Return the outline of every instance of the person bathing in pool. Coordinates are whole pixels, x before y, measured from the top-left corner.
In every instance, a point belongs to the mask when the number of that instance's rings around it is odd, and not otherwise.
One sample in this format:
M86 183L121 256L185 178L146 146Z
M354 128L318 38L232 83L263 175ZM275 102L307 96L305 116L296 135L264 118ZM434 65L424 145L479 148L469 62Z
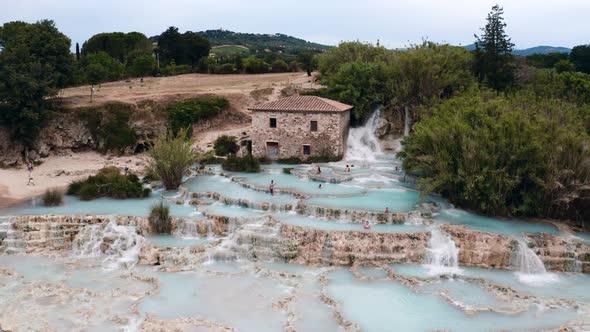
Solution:
M274 195L274 189L275 185L274 180L271 180L269 187L269 191L271 195Z

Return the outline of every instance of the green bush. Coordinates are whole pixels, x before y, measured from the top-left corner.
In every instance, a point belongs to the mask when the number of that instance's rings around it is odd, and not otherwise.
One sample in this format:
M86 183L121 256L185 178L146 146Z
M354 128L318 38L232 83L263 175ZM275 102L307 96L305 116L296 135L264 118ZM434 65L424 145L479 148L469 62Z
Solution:
M251 154L244 157L237 157L231 154L227 159L222 162L222 168L227 171L234 171L241 172L256 173L261 171L260 167L260 163L258 159L254 158Z
M510 95L498 95L474 89L470 93L452 98L429 110L430 114L414 125L414 133L403 140L404 150L398 154L403 160L404 169L420 174L420 187L425 193L438 192L449 198L451 202L478 212L493 215L570 218L576 220L590 220L588 187L590 183L590 138L583 123L590 110L589 105L579 106L554 99L537 98L529 92L520 92Z
M216 157L214 151L210 151L206 153L200 156L199 155L198 162L202 165L220 164L226 159L222 158Z
M50 189L45 192L43 196L43 202L44 206L58 206L62 204L63 202L63 193L57 190L52 190Z
M192 142L188 135L187 129L180 129L177 134L171 133L163 134L156 138L150 146L148 153L150 157L147 167L149 173L155 174L163 183L167 190L177 189L181 183L183 176L190 166L198 161L198 157L192 148Z
M152 206L148 219L150 226L152 232L160 234L170 234L172 229L171 220L169 213L169 206L165 205L163 201L159 201L161 202Z
M286 158L278 159L277 162L283 164L293 165L298 164L302 164L303 162L300 158L296 157L288 157L290 158Z
M275 73L284 72L288 72L289 70L289 65L284 61L279 59L273 62L271 67L271 71Z
M231 74L235 72L235 70L233 64L227 63L225 64L216 66L214 70L214 73L217 74Z
M132 146L137 142L135 131L129 125L129 117L132 110L131 104L118 103L110 103L95 107L86 107L81 109L79 115L80 118L88 129L93 137L98 143L98 150L103 152L110 151L115 151L122 152L127 148Z
M342 155L335 155L321 154L323 155L311 156L303 160L297 157L293 157L278 159L277 162L284 164L294 165L295 164L304 164L321 163L325 163L339 161L342 159Z
M222 135L217 138L214 143L214 148L216 155L221 156L225 156L229 154L234 154L238 152L240 146L236 142L236 137L232 136Z
M151 191L147 188L143 188L139 178L134 174L129 174L125 175L121 173L119 169L115 167L102 168L95 176L89 176L86 180L80 181L75 181L70 184L67 191L68 195L76 195L82 200L90 200L103 197L119 199L132 198L143 198L149 196Z
M282 168L282 172L285 174L291 174L291 171L294 169L292 168Z
M214 97L216 98L197 98L189 99L169 105L165 110L168 118L169 127L175 135L181 129L188 129L189 137L192 133L192 124L201 121L206 120L215 116L229 107L229 101L224 98Z

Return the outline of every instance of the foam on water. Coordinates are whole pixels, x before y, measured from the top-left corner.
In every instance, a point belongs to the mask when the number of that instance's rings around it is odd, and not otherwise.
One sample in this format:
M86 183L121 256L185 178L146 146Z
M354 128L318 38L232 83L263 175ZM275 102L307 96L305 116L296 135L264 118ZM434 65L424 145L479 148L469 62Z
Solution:
M345 159L351 161L359 161L368 162L375 161L377 155L382 154L380 143L375 133L378 125L380 113L379 109L376 109L371 115L367 121L363 126L355 128L350 128L347 144L347 149Z
M85 226L77 236L73 243L73 250L75 255L81 258L94 257L101 257L105 268L110 269L114 269L122 267L134 266L137 261L144 239L141 235L137 234L136 226L128 226L118 225L113 218L109 222L102 224Z
M459 267L459 261L458 259L459 251L451 237L440 229L438 225L431 227L431 237L428 243L427 254L427 263L426 265L429 270L429 275L458 274L462 274L462 271Z
M541 284L554 283L559 281L559 278L556 274L547 272L541 259L537 256L533 250L528 247L527 243L523 239L518 239L518 248L511 258L511 264L516 271L516 274L521 282L529 284Z

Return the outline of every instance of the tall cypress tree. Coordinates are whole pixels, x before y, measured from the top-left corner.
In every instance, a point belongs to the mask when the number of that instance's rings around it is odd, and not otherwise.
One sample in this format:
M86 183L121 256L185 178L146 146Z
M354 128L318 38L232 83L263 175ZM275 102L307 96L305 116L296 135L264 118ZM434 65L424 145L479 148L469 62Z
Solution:
M80 44L76 43L76 58L79 63L80 60L80 52L79 45Z
M474 35L476 39L475 46L475 71L481 82L497 90L502 90L513 84L516 67L512 53L514 46L505 31L506 24L503 17L503 8L496 4L488 14L486 26L480 30L484 33L480 36Z

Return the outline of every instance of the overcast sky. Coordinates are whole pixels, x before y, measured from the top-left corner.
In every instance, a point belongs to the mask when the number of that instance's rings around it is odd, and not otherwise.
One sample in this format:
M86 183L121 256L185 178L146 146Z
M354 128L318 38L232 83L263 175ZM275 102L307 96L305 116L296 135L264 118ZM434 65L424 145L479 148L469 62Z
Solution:
M82 43L96 33L119 31L127 32L138 31L150 36L159 34L172 24L182 30L197 31L220 28L242 32L265 33L282 33L325 44L334 45L341 41L354 40L374 42L378 39L388 48L399 48L426 38L433 41L464 45L473 43L473 34L479 32L478 28L484 26L486 15L497 0L356 0L115 0L0 0L0 23L16 20L31 22L45 18L54 20L60 30L71 38L73 43ZM504 7L507 31L518 49L541 45L572 47L579 44L590 44L590 0L505 0L499 4Z

